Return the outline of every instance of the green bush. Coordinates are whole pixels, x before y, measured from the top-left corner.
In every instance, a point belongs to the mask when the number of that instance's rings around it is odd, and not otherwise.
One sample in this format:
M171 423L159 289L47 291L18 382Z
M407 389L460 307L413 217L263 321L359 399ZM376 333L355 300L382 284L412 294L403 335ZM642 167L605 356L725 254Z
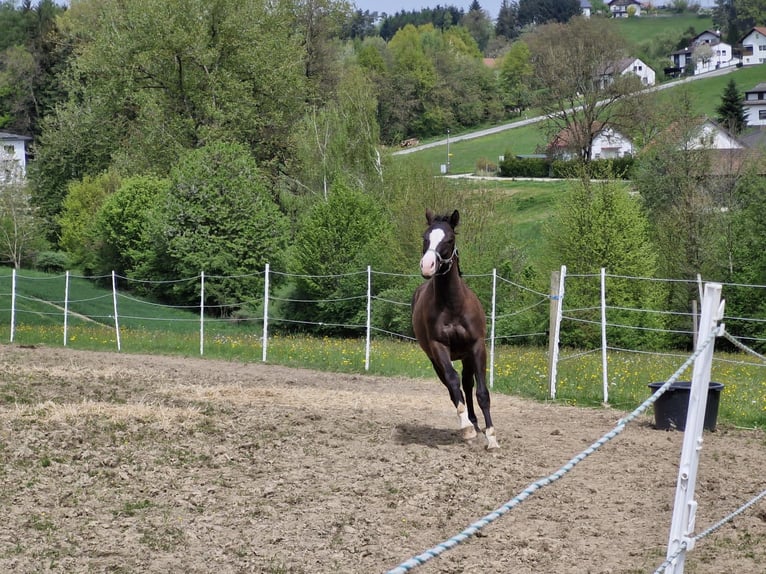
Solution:
M35 261L35 269L45 272L54 273L64 272L69 269L69 259L66 253L57 251L43 251L38 254Z
M500 177L519 177L542 178L549 177L550 173L550 161L546 158L520 158L510 155L506 155L504 160L500 164Z

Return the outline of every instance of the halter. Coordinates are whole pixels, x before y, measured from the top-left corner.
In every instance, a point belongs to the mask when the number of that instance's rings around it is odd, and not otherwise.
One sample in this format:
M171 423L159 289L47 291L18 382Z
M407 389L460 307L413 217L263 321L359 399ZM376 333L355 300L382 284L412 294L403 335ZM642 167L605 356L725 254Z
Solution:
M456 246L451 255L448 259L444 259L435 249L427 249L424 253L424 255L430 251L434 253L439 266L438 270L434 274L434 276L438 276L445 275L450 272L451 269L456 256L458 255ZM442 267L446 261L448 264L447 268L443 271L441 271Z

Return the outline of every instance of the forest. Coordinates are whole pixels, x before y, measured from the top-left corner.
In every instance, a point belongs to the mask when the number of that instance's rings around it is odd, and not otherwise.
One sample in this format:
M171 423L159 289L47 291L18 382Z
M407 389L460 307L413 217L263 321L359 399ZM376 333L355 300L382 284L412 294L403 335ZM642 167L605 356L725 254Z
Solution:
M431 177L416 163L391 156L403 138L431 136L505 121L534 106L552 118L544 127L553 134L565 128L581 135L575 144L584 164L573 172L566 205L544 239L550 244L550 261L531 263L512 249L507 236L478 222L478 231L499 234L476 251L477 266L497 265L545 285L543 266L564 263L584 272L602 267L628 275L686 277L698 273L738 282L766 284L763 210L766 204L761 158L754 157L721 177L710 154L678 148L698 123L683 92L671 106L659 106L628 77L606 85L593 79L630 49L609 17L580 18L579 3L526 0L504 2L495 21L475 1L467 13L451 7L378 17L341 0L74 0L66 7L48 0L16 2L0 2L0 131L33 136L26 178L4 179L0 217L3 258L9 265L54 271L75 268L95 277L114 270L126 276L168 283L145 295L180 304L198 300L199 293L182 291L170 281L200 273L237 277L270 265L308 278L280 287L293 298L343 293L338 281L310 279L367 267L400 272L418 250L425 205L448 209L446 202L465 203L472 189L448 190L445 181ZM616 180L597 183L589 180L587 151L598 125L615 125L652 146L637 161L629 189ZM750 10L757 0L741 0L733 11L722 1L713 18L727 33L765 17ZM213 306L241 300L243 293L261 288L256 280L232 280L207 296ZM717 118L733 128L741 111L741 95L734 86L732 109ZM623 293L625 305L684 293ZM742 312L752 316L766 310L764 301L740 301ZM329 316L363 312L351 306L326 310ZM577 103L578 113L564 113Z

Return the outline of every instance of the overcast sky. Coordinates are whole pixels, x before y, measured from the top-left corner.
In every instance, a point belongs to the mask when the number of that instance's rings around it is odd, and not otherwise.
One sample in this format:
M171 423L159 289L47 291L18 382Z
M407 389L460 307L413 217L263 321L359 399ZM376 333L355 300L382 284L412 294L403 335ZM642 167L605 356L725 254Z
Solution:
M406 11L419 10L425 8L434 8L438 5L445 7L448 6L454 6L463 9L466 13L473 0L435 0L431 1L427 0L354 0L357 8L373 12L393 14L399 11L406 10ZM479 0L479 3L484 10L488 12L491 19L496 20L502 0Z

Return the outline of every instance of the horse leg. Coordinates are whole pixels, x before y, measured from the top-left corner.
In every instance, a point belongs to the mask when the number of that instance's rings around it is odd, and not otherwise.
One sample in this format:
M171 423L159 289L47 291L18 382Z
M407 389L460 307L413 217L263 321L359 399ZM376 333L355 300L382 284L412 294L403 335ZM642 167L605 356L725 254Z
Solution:
M431 360L433 366L439 378L449 391L451 399L457 410L459 421L459 425L463 432L463 439L468 440L473 438L477 435L473 424L469 418L469 413L464 400L463 393L461 392L459 375L452 365L449 353L445 352L436 354Z
M475 370L475 366L472 361L465 359L463 360L462 381L462 386L466 404L468 417L469 421L473 424L475 431L479 430L477 418L474 407L473 394Z
M487 441L487 449L495 449L499 447L495 434L490 412L490 394L486 384L486 351L483 347L475 353L476 361L476 391L477 401L484 416L486 428L485 429L485 434Z

